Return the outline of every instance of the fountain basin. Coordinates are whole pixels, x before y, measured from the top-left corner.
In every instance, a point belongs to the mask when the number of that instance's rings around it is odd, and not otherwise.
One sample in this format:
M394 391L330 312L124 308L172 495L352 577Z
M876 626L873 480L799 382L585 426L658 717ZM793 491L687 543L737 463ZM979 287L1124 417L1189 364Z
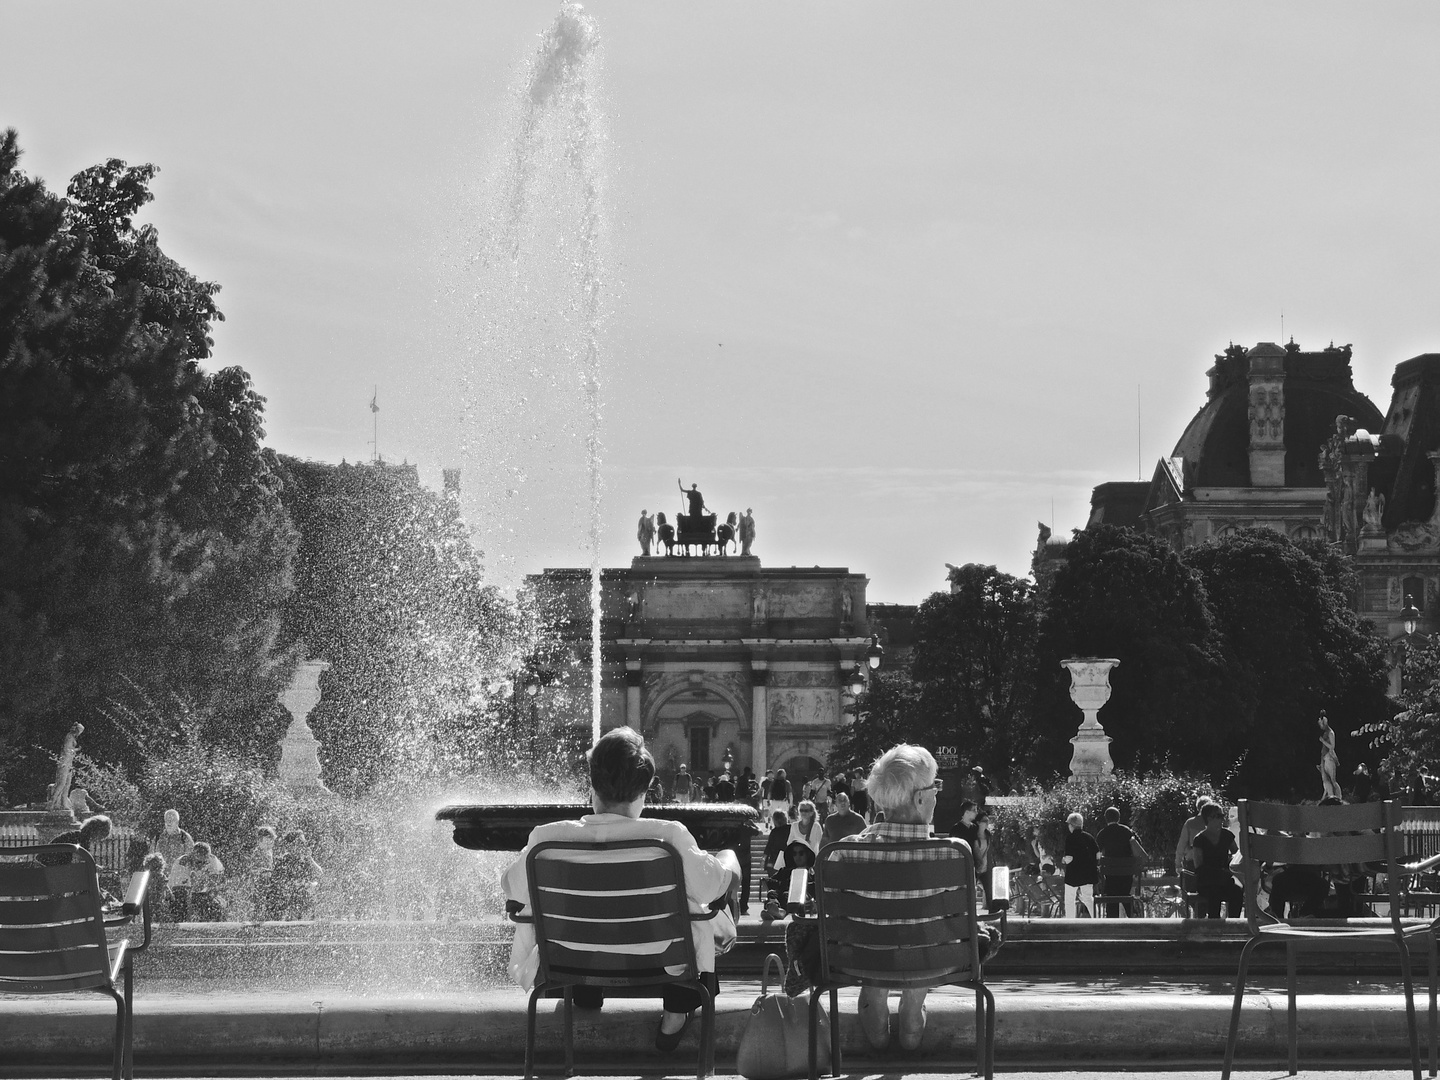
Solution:
M461 804L446 806L437 812L436 820L452 822L454 843L469 850L521 851L535 826L556 821L576 819L593 811L588 804L574 802L533 804ZM641 816L676 821L683 823L702 849L713 851L729 848L745 853L752 837L761 831L758 811L745 804L692 803L646 806Z

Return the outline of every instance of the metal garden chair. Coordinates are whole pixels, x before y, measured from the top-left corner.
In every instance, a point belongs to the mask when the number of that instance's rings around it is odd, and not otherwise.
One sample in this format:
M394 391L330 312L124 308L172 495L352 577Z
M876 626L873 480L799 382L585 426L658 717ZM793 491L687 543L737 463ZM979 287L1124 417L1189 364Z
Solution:
M714 1069L714 1000L700 976L691 931L692 922L714 918L718 910L696 915L689 911L682 861L677 850L661 840L630 840L605 843L547 842L536 845L527 857L531 915L510 914L516 922L533 921L538 948L539 973L528 1004L525 1078L533 1076L537 1000L554 989L564 993L565 1076L573 1075L573 990L581 986L629 990L651 988L656 995L666 983L698 988L703 1003L698 1078L704 1080Z
M1398 802L1327 806L1297 806L1240 801L1238 805L1246 914L1251 935L1243 948L1237 974L1235 996L1225 1051L1222 1080L1230 1076L1249 961L1254 949L1264 943L1284 944L1287 953L1288 1041L1290 1074L1297 1073L1296 969L1298 952L1397 950L1404 982L1411 1062L1415 1080L1421 1078L1409 943L1424 937L1429 959L1430 1072L1436 1075L1436 930L1440 923L1404 919L1400 892L1402 845L1398 829L1402 809ZM1385 863L1390 913L1387 926L1371 920L1319 919L1279 920L1260 909L1258 898L1261 863L1326 866Z
M0 864L0 993L32 995L95 991L111 995L117 1006L113 1056L114 1080L133 1079L133 955L148 946L151 935L150 909L147 897L148 871L132 874L124 903L107 919L96 868L88 851L75 845L38 845L3 849ZM143 943L132 948L127 938L111 944L105 929L130 924L136 914L143 915ZM49 861L68 860L62 865L42 865L32 860L37 856L49 856Z
M810 1077L818 1080L818 1004L821 993L829 990L832 1076L841 1070L837 988L865 984L899 990L948 985L974 988L977 1072L991 1078L994 1064L994 998L984 981L980 943L980 921L1005 921L1004 909L992 915L977 915L978 896L972 854L963 840L947 839L891 843L839 841L821 848L815 875L821 970L811 997L809 1043Z

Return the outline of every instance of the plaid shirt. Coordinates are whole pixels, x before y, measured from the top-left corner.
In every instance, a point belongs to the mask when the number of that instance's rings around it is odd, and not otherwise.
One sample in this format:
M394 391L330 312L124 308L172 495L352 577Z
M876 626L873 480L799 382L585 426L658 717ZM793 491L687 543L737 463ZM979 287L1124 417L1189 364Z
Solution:
M880 844L925 840L932 839L931 823L892 822L887 820L872 824L861 833L848 839L857 842ZM836 856L844 860L909 862L936 858L936 852L913 849L884 853L877 851L872 854L862 850L850 849ZM865 891L863 895L881 898L897 898L920 895L930 895L940 890ZM892 922L905 920L873 920L877 922Z

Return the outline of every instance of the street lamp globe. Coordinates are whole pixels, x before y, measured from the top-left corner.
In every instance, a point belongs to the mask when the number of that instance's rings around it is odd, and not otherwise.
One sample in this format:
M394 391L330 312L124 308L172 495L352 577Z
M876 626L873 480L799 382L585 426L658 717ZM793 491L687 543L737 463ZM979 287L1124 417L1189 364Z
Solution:
M1405 606L1401 613L1402 624L1404 632L1407 636L1413 635L1416 629L1420 615L1419 610L1415 607L1412 595L1407 594L1405 598Z

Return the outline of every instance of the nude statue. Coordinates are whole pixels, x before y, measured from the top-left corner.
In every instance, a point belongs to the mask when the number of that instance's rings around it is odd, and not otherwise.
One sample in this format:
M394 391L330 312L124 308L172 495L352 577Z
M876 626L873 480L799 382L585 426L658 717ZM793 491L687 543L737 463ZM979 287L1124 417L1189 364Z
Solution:
M643 556L650 556L656 532L656 524L654 519L649 515L647 510L643 509L638 524L637 539L640 544Z
M1338 758L1336 752L1336 737L1333 728L1329 725L1327 716L1322 709L1318 722L1320 732L1319 739L1322 747L1320 763L1317 767L1322 777L1323 797L1344 798L1338 780Z
M47 805L47 810L60 811L69 811L69 797L74 775L74 760L77 750L78 737L85 731L83 725L77 722L71 726L64 739L58 759L54 782L50 789Z
M745 556L751 556L751 550L756 534L756 529L752 509L748 507L739 522L739 536L741 547L740 555Z

